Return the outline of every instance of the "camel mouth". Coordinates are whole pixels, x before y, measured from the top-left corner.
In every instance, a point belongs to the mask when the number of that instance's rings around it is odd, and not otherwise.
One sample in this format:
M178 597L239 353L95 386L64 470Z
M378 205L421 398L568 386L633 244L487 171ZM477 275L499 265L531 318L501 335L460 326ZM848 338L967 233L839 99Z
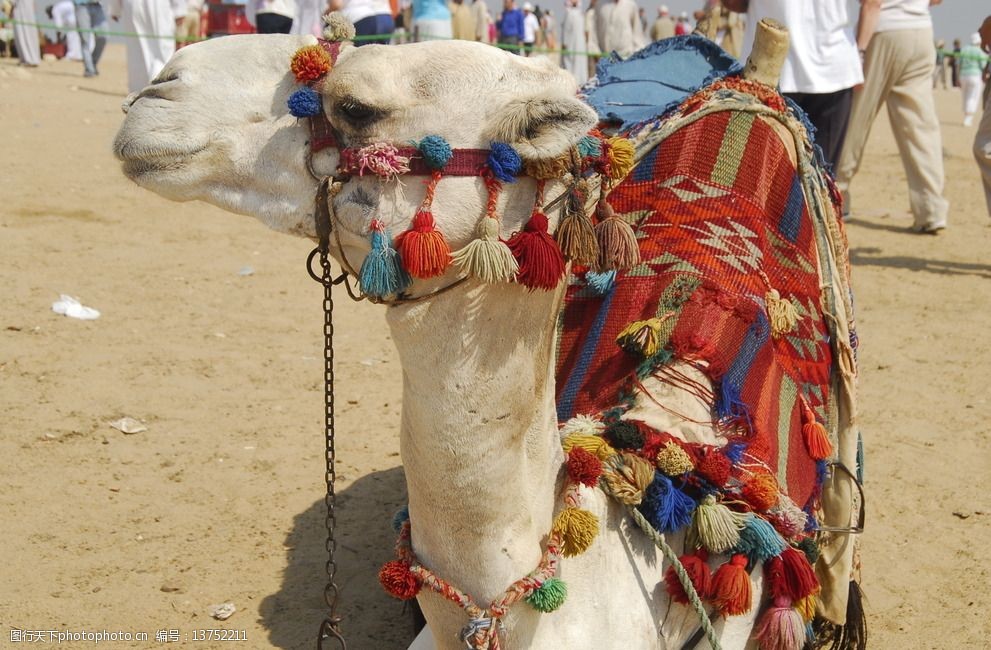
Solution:
M206 149L206 145L188 148L164 148L147 146L131 142L124 142L116 141L114 145L114 155L121 161L123 173L132 180L151 173L160 172L172 172L180 170L187 166L195 156Z

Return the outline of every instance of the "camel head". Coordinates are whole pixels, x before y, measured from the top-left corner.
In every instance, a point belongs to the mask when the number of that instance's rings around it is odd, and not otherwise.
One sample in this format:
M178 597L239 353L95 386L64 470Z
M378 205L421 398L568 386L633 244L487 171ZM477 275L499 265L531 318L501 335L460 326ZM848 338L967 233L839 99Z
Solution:
M288 66L295 51L316 41L310 36L246 35L210 40L179 50L152 84L125 100L126 118L113 144L125 174L143 187L176 201L202 200L236 213L254 216L278 231L314 238L314 197L319 182L306 169L310 135L308 119L292 117L286 103L299 86ZM449 41L393 46L370 45L358 48L345 43L330 73L318 87L324 112L348 148L380 143L408 146L430 135L440 136L455 148L488 149L493 141L509 143L527 160L552 159L564 153L596 123L595 113L575 97L576 86L570 75L544 60L522 58L480 43ZM407 228L425 193L425 177L405 175L387 182L373 176L354 177L334 200L342 245L356 263L368 250L370 219L382 219L393 236ZM433 209L438 225L455 249L471 240L485 208L486 191L479 177L445 177L438 185ZM534 182L522 180L507 187L503 234L522 227L533 201ZM318 175L333 175L339 160L338 150L331 147L313 155L312 166Z

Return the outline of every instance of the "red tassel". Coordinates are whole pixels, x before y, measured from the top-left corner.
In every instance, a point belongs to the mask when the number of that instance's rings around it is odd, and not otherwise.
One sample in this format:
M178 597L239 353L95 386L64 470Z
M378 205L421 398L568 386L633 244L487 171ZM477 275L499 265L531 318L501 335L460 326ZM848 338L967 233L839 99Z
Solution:
M785 580L783 562L780 556L776 556L767 560L764 564L764 577L771 595L776 598L788 598L790 593Z
M706 562L707 552L703 549L699 549L696 553L683 555L679 559L689 576L698 596L702 599L709 599L712 589L712 576L710 568ZM689 599L673 566L669 566L665 575L666 591L676 603L689 604Z
M814 411L802 399L802 418L803 422L802 431L804 442L810 457L816 460L825 460L832 456L833 450L828 433L823 425L817 421Z
M403 266L411 276L422 279L442 275L451 264L451 249L443 234L437 228L431 211L427 208L420 208L414 217L410 228L396 237L395 246L403 262Z
M396 560L385 563L379 573L379 580L386 592L396 598L403 600L409 600L415 597L419 591L421 586L420 582L410 570L410 565L405 562Z
M720 567L715 574L712 583L711 599L723 615L742 615L751 609L752 593L752 587L749 576L746 570L747 560L746 555L738 554L732 556L731 560Z
M569 477L573 482L585 485L589 487L595 487L602 472L602 462L598 457L580 447L574 446L568 454L567 465L567 469Z
M805 554L792 547L787 547L780 556L783 567L784 582L788 597L793 601L798 601L814 593L818 593L820 586L814 571Z
M709 481L718 487L723 487L729 479L732 467L731 462L726 456L710 448L696 465L696 471Z
M506 242L519 264L519 270L516 277L518 282L531 289L541 289L550 290L556 287L564 275L565 263L562 253L553 238L548 234L548 219L542 212L534 211L522 232L517 232Z

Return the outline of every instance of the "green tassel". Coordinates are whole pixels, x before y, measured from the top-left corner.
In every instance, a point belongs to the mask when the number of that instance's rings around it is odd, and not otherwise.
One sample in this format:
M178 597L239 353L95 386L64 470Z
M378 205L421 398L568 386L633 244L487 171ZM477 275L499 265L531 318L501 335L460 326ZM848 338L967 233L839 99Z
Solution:
M552 612L559 608L564 602L567 596L567 588L566 583L555 577L550 577L543 584L525 599L527 603L537 610L544 613Z

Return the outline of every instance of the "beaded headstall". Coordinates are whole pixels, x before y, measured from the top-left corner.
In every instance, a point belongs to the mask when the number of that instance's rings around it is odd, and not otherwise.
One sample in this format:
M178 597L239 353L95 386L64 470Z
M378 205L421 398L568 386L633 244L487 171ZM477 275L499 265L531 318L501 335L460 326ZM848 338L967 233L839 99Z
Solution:
M443 276L454 265L462 278L472 277L485 282L516 282L530 289L552 290L565 276L567 260L591 268L593 273L615 273L639 262L639 249L632 227L614 213L606 200L609 191L629 173L635 162L633 145L627 140L592 131L562 156L549 160L526 160L506 142L492 142L489 149L455 149L440 135L428 135L417 142L402 146L381 142L357 148L343 146L325 114L319 90L340 54L341 41L353 37L353 28L330 15L325 40L301 48L292 56L290 68L301 87L287 101L292 116L311 119L311 153L333 146L340 150L337 179L348 179L354 176L375 176L385 183L403 175L426 176L426 193L407 230L392 238L383 219L373 218L368 225L370 249L356 274L362 294L376 302L398 302L409 298L404 294L414 280ZM453 251L434 219L432 208L436 187L444 176L481 176L487 193L484 213L476 228L476 238L460 249ZM506 240L501 237L498 205L502 187L524 176L537 180L536 198L528 222ZM544 190L547 180L564 180L568 190L548 206L544 204ZM551 236L546 209L561 204L562 214L556 236ZM586 211L587 198L597 176L599 182L594 221Z

